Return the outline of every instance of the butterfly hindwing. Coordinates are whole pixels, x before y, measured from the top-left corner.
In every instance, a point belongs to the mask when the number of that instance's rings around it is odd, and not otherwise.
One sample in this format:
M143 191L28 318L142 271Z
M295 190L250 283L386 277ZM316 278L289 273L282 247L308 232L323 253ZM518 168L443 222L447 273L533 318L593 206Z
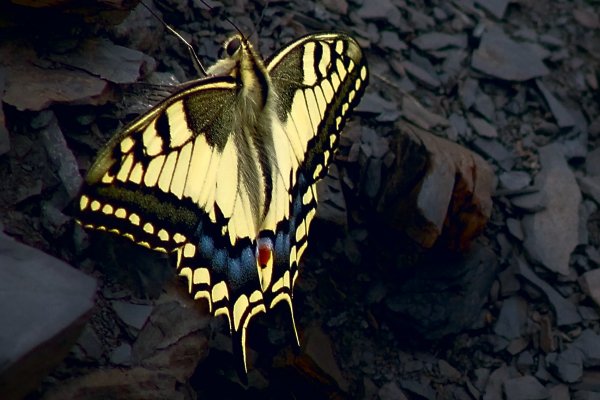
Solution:
M292 291L298 275L298 263L307 245L308 230L316 209L316 182L325 174L337 145L347 114L357 102L367 83L366 64L358 44L346 34L325 33L304 36L263 62L244 38L234 64L226 62L216 69L226 71L223 76L202 79L192 82L139 118L110 140L89 171L82 191L79 219L83 226L116 233L154 250L177 253L177 271L187 279L189 291L195 299L206 299L213 315L226 315L233 337L234 351L240 354L241 370L246 371L246 329L253 315L267 311L283 300L292 309Z

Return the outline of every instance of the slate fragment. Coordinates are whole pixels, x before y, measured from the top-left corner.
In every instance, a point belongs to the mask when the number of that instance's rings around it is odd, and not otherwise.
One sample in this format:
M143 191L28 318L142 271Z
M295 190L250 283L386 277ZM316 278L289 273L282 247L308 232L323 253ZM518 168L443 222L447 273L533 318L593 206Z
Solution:
M600 306L600 269L595 269L582 274L579 278L579 283L582 289L596 304Z
M580 350L583 355L584 366L587 368L600 366L600 335L588 328L583 331L582 334L573 341L572 345Z
M0 232L0 336L0 392L6 400L20 398L36 387L44 376L62 360L79 336L93 309L96 286L95 280L65 263L38 250L17 242Z
M549 284L535 274L523 259L517 257L516 261L518 273L525 279L534 286L538 288L543 292L553 308L556 318L556 323L558 326L571 325L581 322L581 318L575 305L566 299Z
M512 400L541 400L549 398L549 392L539 381L539 380L532 376L521 376L523 377L514 378L506 380L503 385L506 398Z
M555 120L560 128L569 128L574 126L575 122L573 118L570 113L558 99L548 90L543 82L539 79L537 79L536 84L547 104L554 117Z
M438 50L450 47L466 48L467 42L467 36L464 34L449 34L441 32L428 32L416 37L411 43L421 50L426 51Z
M497 78L509 81L524 81L546 75L550 72L541 59L531 52L527 46L516 42L509 38L500 28L495 27L491 27L483 34L481 42L477 50L473 53L472 62L472 67L487 74Z
M532 215L527 215L522 219L525 235L524 246L530 256L550 270L566 276L569 272L569 263L571 253L578 244L578 211L581 200L581 194L574 176L565 159L560 146L556 144L552 144L542 147L539 151L542 168L535 181L537 185L547 198L547 204L545 209ZM558 236L561 240L557 241Z
M514 296L504 300L504 301L494 328L494 332L510 340L518 338L524 335L527 324L527 317L528 311L527 302L522 298L518 296Z
M579 349L578 349L573 346L569 346L567 349L559 353L551 353L547 355L546 362L549 370L555 374L565 383L575 383L582 379L583 371L583 356Z

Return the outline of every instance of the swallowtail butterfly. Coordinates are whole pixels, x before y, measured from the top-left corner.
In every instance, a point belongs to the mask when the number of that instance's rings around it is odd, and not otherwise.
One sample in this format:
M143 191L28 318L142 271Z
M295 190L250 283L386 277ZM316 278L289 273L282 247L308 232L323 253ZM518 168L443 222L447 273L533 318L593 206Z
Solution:
M186 278L189 291L194 298L207 300L212 314L226 316L232 334L234 351L240 355L241 369L246 372L246 330L252 316L271 309L280 302L286 303L293 315L293 290L298 274L298 264L307 246L309 228L317 206L316 182L325 175L349 113L361 98L368 80L366 60L357 42L347 34L327 32L307 35L287 45L266 60L262 59L246 38L237 34L224 43L225 57L208 69L208 77L188 82L178 91L128 125L107 143L88 172L79 201L78 222L85 227L111 232L128 238L140 245L162 252L176 253L178 273Z

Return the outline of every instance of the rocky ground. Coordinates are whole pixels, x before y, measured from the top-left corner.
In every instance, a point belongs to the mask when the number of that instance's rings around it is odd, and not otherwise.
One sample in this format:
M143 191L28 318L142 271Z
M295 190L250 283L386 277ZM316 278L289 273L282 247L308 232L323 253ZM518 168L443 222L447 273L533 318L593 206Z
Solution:
M72 222L72 201L97 151L113 132L166 94L172 85L195 77L186 49L141 5L130 11L124 2L97 2L93 8L77 8L74 1L46 1L47 8L30 8L32 2L22 0L23 7L4 5L0 13L0 147L0 222L5 235L0 239L0 390L15 397L31 389L28 399L274 398L449 399L600 399L600 123L600 4L597 0L548 2L495 0L414 1L406 0L295 2L211 2L212 12L198 2L164 0L147 3L192 43L206 64L215 60L219 44L234 30L225 15L244 33L253 33L264 56L304 33L335 29L350 32L366 51L371 74L370 86L344 134L337 160L321 190L322 200L293 298L302 346L297 351L285 309L257 318L250 330L250 384L242 386L232 368L228 335L222 321L210 319L180 291L166 259L123 242L84 232ZM77 270L97 279L97 294L88 278ZM69 263L73 268L32 248L41 250Z

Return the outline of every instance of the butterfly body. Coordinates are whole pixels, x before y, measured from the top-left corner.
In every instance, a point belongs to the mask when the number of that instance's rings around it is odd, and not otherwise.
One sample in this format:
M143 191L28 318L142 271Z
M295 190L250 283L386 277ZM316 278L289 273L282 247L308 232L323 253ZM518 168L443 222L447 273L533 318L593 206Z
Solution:
M308 230L316 209L316 183L326 172L348 112L358 101L367 83L366 63L358 44L348 36L339 32L307 35L284 48L264 62L246 39L236 35L225 43L226 56L207 71L210 77L192 82L136 120L109 141L87 174L80 201L79 222L85 227L109 231L127 237L139 244L163 252L176 253L178 273L187 278L189 291L196 298L206 299L213 315L226 315L233 337L234 350L242 355L243 370L246 370L246 329L251 318L259 312L266 312L283 300L292 311L292 290L298 275L298 262L307 245Z

